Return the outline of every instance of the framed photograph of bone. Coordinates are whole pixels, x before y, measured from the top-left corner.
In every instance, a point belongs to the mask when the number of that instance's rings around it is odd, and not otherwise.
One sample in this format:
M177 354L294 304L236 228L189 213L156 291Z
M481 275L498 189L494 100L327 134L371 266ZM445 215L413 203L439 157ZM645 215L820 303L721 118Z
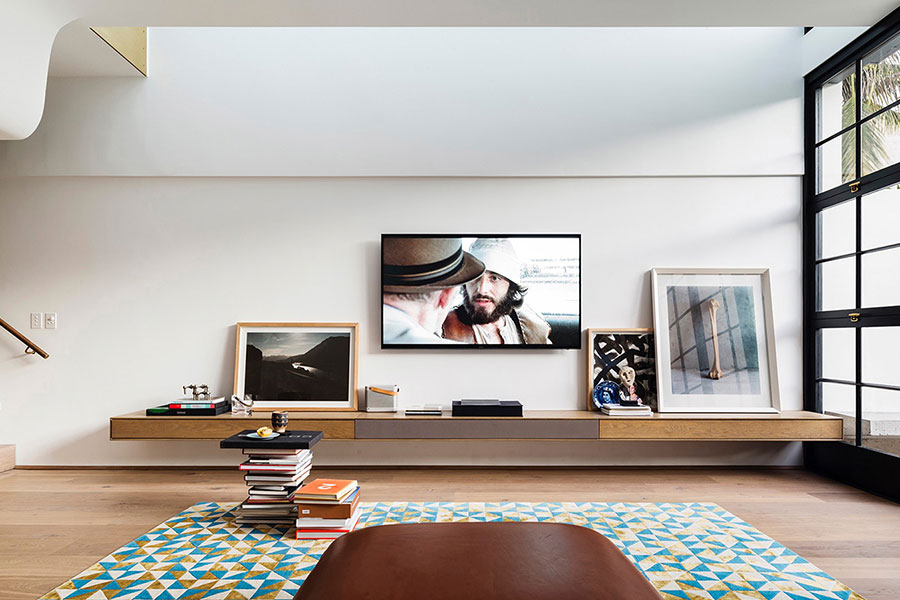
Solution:
M597 409L609 400L615 401L616 394L624 394L627 390L623 386L622 374L624 369L632 369L634 394L645 404L652 407L656 405L656 383L654 338L652 329L587 329L588 363L588 391L587 406L588 410Z
M651 277L655 334L658 412L713 413L776 413L780 409L769 272L768 269L652 269Z
M293 410L357 410L358 323L238 323L236 329L234 393L239 397L252 396L254 408Z

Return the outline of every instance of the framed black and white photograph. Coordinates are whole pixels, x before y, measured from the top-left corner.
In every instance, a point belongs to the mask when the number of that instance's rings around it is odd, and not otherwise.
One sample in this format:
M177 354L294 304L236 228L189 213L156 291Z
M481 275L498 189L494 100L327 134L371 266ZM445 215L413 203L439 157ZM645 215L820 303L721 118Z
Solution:
M234 392L241 398L250 395L254 408L296 410L357 410L358 323L237 323Z
M659 412L700 412L775 413L780 409L769 275L768 269L652 269L651 274L657 360L658 408Z
M588 410L596 409L630 390L624 388L621 375L623 367L633 369L633 392L643 404L654 408L656 404L656 391L655 352L653 330L644 328L633 329L587 329L588 350Z

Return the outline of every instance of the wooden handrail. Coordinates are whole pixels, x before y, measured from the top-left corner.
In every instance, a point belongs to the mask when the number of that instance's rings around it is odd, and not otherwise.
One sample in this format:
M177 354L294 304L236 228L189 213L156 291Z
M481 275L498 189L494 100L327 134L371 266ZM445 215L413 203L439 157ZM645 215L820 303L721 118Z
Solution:
M42 349L12 326L0 318L0 326L1 326L26 345L25 354L37 354L45 359L49 358L49 354Z

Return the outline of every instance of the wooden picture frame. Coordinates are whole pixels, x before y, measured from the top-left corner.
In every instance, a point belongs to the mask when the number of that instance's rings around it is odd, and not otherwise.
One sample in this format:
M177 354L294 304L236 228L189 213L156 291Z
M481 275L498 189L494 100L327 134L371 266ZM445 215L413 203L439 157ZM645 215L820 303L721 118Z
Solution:
M656 333L658 412L706 413L778 413L780 407L769 269L665 269L651 270L654 324Z
M587 410L599 410L593 400L593 390L600 380L610 380L618 382L618 376L612 364L630 366L635 369L637 375L636 382L637 392L645 404L655 409L656 400L655 346L652 328L633 328L613 329L591 328L586 330L587 338L587 389L586 406ZM604 339L613 342L613 347L605 347ZM643 341L639 338L649 338Z
M236 326L234 394L242 398L248 394L253 396L253 407L264 410L275 409L294 411L356 411L358 404L358 367L359 323L274 323L240 322Z

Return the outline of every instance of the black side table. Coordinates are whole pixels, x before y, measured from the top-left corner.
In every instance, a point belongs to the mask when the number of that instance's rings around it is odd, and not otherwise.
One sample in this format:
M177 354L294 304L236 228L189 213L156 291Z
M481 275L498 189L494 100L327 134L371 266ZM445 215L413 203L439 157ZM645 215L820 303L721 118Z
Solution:
M220 448L258 449L263 450L267 448L284 449L310 449L323 438L323 431L309 431L289 430L273 438L261 439L246 437L256 431L247 429L220 441Z

